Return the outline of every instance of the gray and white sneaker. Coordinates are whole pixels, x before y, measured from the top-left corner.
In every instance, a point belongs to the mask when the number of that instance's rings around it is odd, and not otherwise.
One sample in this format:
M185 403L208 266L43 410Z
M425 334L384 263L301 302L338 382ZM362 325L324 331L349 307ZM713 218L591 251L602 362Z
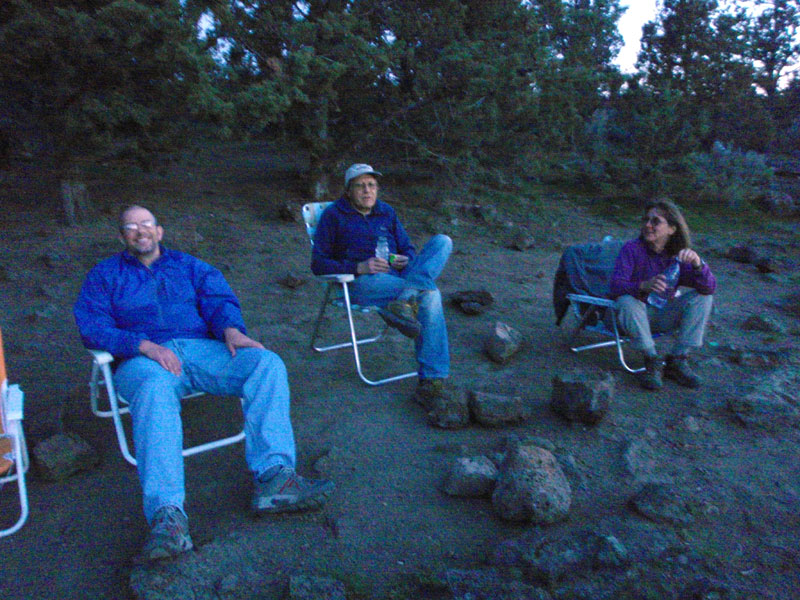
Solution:
M173 557L193 549L193 544L189 534L188 519L180 509L174 506L166 506L159 509L155 514L152 520L150 533L141 553L141 558L145 560L155 560Z
M252 504L252 508L256 516L269 513L297 511L322 507L335 489L333 482L325 480L313 480L302 477L296 473L294 469L284 466L280 471L265 482L256 479Z

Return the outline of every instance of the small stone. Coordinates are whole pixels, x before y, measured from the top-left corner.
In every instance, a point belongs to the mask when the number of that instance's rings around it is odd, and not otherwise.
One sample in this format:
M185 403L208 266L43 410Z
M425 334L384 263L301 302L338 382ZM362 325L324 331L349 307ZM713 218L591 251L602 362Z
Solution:
M507 396L485 392L471 391L469 395L469 406L472 417L479 424L490 427L499 427L514 424L525 420L531 416L531 407L519 396Z
M570 373L555 375L552 380L551 409L557 414L570 421L577 421L590 425L598 423L606 414L614 394L614 376L607 372L601 377L592 376L580 371L574 371Z
M291 575L289 582L289 596L290 600L318 600L323 598L326 600L346 600L346 589L344 583L334 579L304 575Z
M667 484L646 484L630 501L631 508L639 514L656 523L666 523L676 525L685 525L695 521L686 502L682 498L678 490Z
M469 424L469 412L468 401L465 394L456 392L437 396L427 401L428 415L428 422L434 426L446 429L457 429L465 427Z
M489 458L485 456L463 457L456 459L447 474L442 487L442 491L451 496L477 498L490 496L498 476L498 470Z
M785 333L785 327L775 319L766 315L752 315L745 320L742 325L742 329L771 333Z
M276 282L283 286L291 289L295 289L306 283L306 278L298 277L290 273L287 273Z
M485 349L489 357L494 361L500 364L505 364L520 348L523 342L523 337L521 333L503 322L497 321L485 342Z
M91 468L97 465L100 458L92 447L76 434L72 433L58 433L38 443L33 449L32 454L33 462L40 477L50 481L60 481L80 471Z

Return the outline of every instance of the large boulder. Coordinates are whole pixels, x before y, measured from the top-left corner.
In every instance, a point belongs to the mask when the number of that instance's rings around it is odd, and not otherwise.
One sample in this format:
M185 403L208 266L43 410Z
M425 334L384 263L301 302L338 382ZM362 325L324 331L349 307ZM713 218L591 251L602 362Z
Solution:
M571 487L554 455L542 448L519 444L509 449L501 466L497 484L492 495L493 506L501 518L511 521L526 521L536 523L552 523L563 519L567 516L571 503Z

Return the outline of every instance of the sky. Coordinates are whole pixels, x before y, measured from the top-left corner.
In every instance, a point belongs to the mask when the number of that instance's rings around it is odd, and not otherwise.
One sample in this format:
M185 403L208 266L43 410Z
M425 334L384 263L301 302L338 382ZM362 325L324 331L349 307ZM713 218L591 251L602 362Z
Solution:
M656 12L656 0L623 0L619 3L628 9L618 22L618 28L624 39L624 46L616 60L623 72L632 72L640 47L641 30L644 23L654 19Z

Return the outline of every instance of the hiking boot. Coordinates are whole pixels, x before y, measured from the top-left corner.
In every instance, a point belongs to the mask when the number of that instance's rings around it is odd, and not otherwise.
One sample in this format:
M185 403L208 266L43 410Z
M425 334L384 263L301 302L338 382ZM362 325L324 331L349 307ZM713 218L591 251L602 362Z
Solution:
M314 480L301 477L292 468L283 467L272 477L265 482L256 479L252 504L252 508L257 516L263 514L321 508L335 489L334 483L326 480Z
M655 390L660 389L663 385L662 374L664 367L664 363L660 356L645 356L645 371L639 374L639 383L642 388L649 390Z
M664 377L672 380L682 386L695 389L701 386L701 379L694 373L690 367L686 356L677 356L669 355L666 360L666 364L664 370Z
M180 509L174 506L164 506L157 511L152 520L150 533L141 553L141 558L145 560L155 560L173 557L193 549L193 544L189 534L187 517Z
M418 309L418 304L414 301L395 300L390 302L383 308L378 311L380 315L388 325L395 328L407 337L414 339L421 333L421 325L417 319Z
M441 378L429 378L427 379L420 379L414 394L413 398L416 403L421 405L429 411L433 404L437 399L446 398L447 394L445 387L445 379Z

